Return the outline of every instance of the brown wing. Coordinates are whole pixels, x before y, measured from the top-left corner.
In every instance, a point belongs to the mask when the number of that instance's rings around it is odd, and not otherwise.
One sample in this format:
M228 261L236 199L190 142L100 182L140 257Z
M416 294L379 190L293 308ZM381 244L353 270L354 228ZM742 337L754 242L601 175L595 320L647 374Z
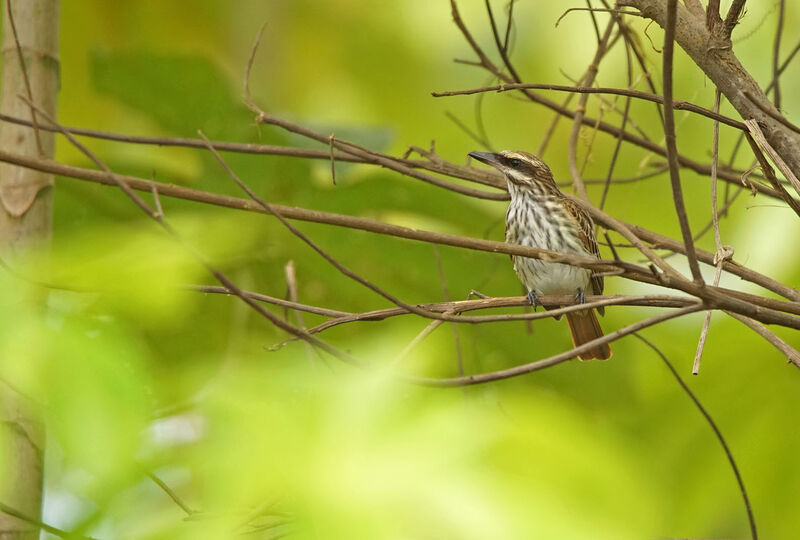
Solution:
M579 204L569 199L564 199L564 205L572 218L578 223L580 231L580 237L586 250L600 260L599 248L595 236L593 222L591 218ZM598 295L602 294L604 287L604 279L600 276L592 275L591 280L591 284L592 292ZM598 310L602 315L604 310L600 307Z

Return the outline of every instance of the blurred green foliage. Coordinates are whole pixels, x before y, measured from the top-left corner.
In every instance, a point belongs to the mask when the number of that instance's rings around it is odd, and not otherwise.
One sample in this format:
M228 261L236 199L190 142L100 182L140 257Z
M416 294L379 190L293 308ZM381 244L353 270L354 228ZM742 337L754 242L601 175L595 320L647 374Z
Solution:
M428 322L410 317L338 326L321 336L375 366L359 372L293 342L273 353L266 349L287 337L234 298L185 291L188 283L216 284L204 268L115 189L59 177L57 181L52 254L19 262L18 275L0 273L0 376L42 403L48 431L45 522L105 538L223 538L247 532L257 537L336 538L560 538L745 537L745 512L731 471L713 434L652 351L633 339L616 342L609 363L568 363L521 378L461 390L424 389L395 382L396 371L452 377L458 364L453 332L441 327L397 366L392 360ZM132 134L194 137L199 128L211 139L320 147L270 127L257 127L241 101L241 74L260 24L268 22L250 85L265 110L373 148L402 153L409 144L435 148L446 159L462 163L468 151L482 148L445 116L449 111L475 130L477 110L493 147L536 150L552 114L509 94L433 99L430 91L483 86L487 74L450 60L473 56L450 19L448 3L413 0L367 6L354 0L254 2L109 2L85 0L62 5L62 90L58 109L65 124ZM716 313L699 376L688 381L723 429L742 471L763 538L791 538L800 525L793 498L800 490L800 437L794 412L800 383L781 355L736 322ZM226 154L232 168L267 201L384 220L402 225L502 240L504 204L471 200L374 167L338 163L334 186L327 161ZM244 288L285 298L284 265L295 261L300 302L355 312L388 307L387 302L337 272L272 218L162 198L166 216L185 241ZM521 292L507 257L423 244L304 222L297 226L346 265L407 302L433 302L445 298L435 259L440 256L449 296L463 299L471 289L503 297ZM574 13L553 27L567 3L517 2L513 57L525 80L565 84L584 73L596 41L587 15ZM750 266L794 286L800 277L796 257L800 233L791 213L743 194L722 225L723 240ZM563 322L540 320L529 334L522 323L459 326L458 337L467 373L501 369L558 353L570 344ZM207 152L90 141L89 145L116 171L221 193L243 196ZM618 217L679 238L666 175L611 188L607 210ZM734 48L761 83L769 81L768 52L775 18L770 6L749 5ZM684 374L689 373L701 321L701 314L645 331ZM711 107L714 88L682 53L677 54L676 97ZM680 112L678 148L696 160L709 161L710 122ZM709 220L708 180L686 170L682 175L692 226L698 229ZM584 175L604 179L615 140L583 130L580 156L593 140ZM562 120L544 157L561 180L568 178L566 152L569 123ZM638 174L663 160L626 145L614 174L621 177ZM488 50L492 39L480 0L462 0L463 17ZM625 86L625 54L617 48L601 65L601 86ZM602 323L609 332L654 313L644 308L610 308ZM638 125L657 140L662 136L654 106L635 102L631 109ZM188 518L146 475L153 470L196 512ZM798 70L793 66L784 77L784 110L798 108ZM57 159L89 167L88 160L61 139ZM610 277L607 292L637 294L643 286ZM588 114L618 121L610 105L591 98ZM721 156L730 155L736 133L723 127ZM787 6L789 27L797 27L799 8ZM650 49L649 66L658 74L661 57ZM325 318L304 314L308 327ZM660 44L661 34L653 25L648 33ZM796 333L780 334L798 346ZM744 152L736 165L748 167ZM700 246L714 246L709 234Z

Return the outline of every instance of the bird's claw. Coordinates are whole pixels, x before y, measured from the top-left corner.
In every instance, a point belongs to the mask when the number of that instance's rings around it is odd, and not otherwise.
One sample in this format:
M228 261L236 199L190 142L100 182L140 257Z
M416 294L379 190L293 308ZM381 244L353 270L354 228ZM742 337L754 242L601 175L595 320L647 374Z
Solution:
M578 289L578 291L575 297L576 302L580 304L584 304L586 302L586 298L585 291L582 289Z
M533 292L532 290L528 292L527 297L529 302L533 307L535 312L538 306L543 305L534 291Z

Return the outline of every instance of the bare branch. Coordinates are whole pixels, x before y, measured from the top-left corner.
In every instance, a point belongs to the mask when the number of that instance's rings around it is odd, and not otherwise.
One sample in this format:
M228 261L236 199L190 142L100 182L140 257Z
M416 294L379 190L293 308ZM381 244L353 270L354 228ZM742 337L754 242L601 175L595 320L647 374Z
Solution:
M510 61L506 47L503 46L495 20L491 6L490 0L485 0L485 4L497 50L501 56L502 60L513 80L520 82L521 79Z
M796 176L800 175L800 138L763 110L778 112L758 84L742 65L732 50L729 39L708 32L704 21L695 17L679 4L676 12L675 37L677 41L684 50L722 92L728 101L744 119L754 119L758 122L767 140L783 158ZM620 3L640 9L644 15L665 27L667 14L664 3L659 0L621 0ZM744 0L734 0L725 22L726 31L732 29L744 4Z
M11 516L43 530L58 537L63 538L85 540L92 540L92 538L80 535L54 527L24 514L16 509L2 503L0 503L0 512L7 514Z
M637 17L642 17L642 14L637 12L618 9L602 8L596 8L590 7L586 8L575 7L566 9L556 21L555 26L557 27L566 16L574 12L586 11L593 12L606 12L618 15L627 15Z
M720 15L720 0L709 0L706 12L706 27L709 32L714 32L716 28L720 27L723 22Z
M15 21L11 4L11 0L6 0L6 11L9 24L11 28L19 62L27 97L30 103L35 102L24 56L17 32ZM45 157L46 155L41 141L37 116L34 107L30 106L31 121L34 131L34 135L38 151L40 157Z
M343 317L352 316L353 313L329 309L303 304L288 300L249 291L242 290L243 294L253 299L298 311L302 311L318 315L330 317ZM219 286L199 285L187 285L185 289L205 293L230 295L235 293L223 287Z
M367 149L350 142L330 137L307 128L266 113L255 102L250 94L249 83L249 77L253 62L256 55L264 27L263 25L251 50L245 74L244 86L245 104L257 115L256 119L259 123L277 126L285 130L336 148L361 158L366 161L401 173L405 175L448 190L472 197L491 200L508 200L509 196L506 192L492 193L466 187L419 172L408 166L400 160L387 155Z
M576 357L586 351L603 344L611 342L642 329L675 318L702 310L702 305L696 304L643 320L590 341L578 347L542 360L498 371L461 377L445 378L433 378L413 376L404 376L403 380L424 386L441 387L456 387L480 384L511 378L554 366Z
M580 199L588 202L589 198L580 172L577 167L577 150L578 140L588 98L588 94L584 93L580 96L573 120L568 146L568 164L574 187ZM613 30L616 25L616 17L612 16L603 34L598 43L594 58L581 79L582 84L589 87L593 84L599 69L600 62L609 49L608 44Z
M755 120L747 120L746 123L749 131L749 135L758 143L769 156L773 162L784 175L794 189L796 193L800 194L800 182L794 174L792 170L788 167L782 157L769 143ZM794 203L784 198L788 204L794 208L797 203L797 201L787 193L785 194L794 201ZM773 187L780 191L783 187L779 187L773 183ZM765 170L764 173L770 179L770 173ZM756 157L759 157L757 153Z
M361 363L349 354L334 347L295 327L276 316L252 299L245 296L239 288L221 272L215 268L200 255L180 240L174 230L167 222L163 215L159 216L158 211L152 208L135 193L128 183L125 177L115 174L98 158L89 150L74 138L72 134L43 111L34 105L30 103L42 117L58 128L61 133L77 148L100 167L106 180L120 188L143 212L155 221L199 261L210 271L218 281L274 325L281 329L318 347L350 364L357 365Z
M299 296L298 291L296 272L294 261L289 260L284 267L284 273L287 286L289 301L297 304ZM303 330L307 330L302 314L302 310L294 310L297 327ZM313 355L313 349L308 342L304 342L306 353L310 364L313 365L314 358Z
M785 116L778 111L765 106L763 103L753 98L749 92L744 92L747 97L752 99L753 103L763 112L783 125L795 133L800 133L800 126L798 126L789 121ZM777 85L772 89L777 91Z
M198 513L190 507L164 482L152 472L148 472L147 476L167 494L173 501L177 505L189 516Z
M421 305L429 310L443 313L443 319L452 322L471 324L481 324L497 322L530 321L547 318L559 317L567 313L585 309L612 306L638 306L668 308L679 308L696 304L693 298L663 295L624 296L620 295L586 296L587 302L582 305L569 304L575 300L570 295L559 296L540 296L542 306L552 308L542 312L528 312L521 314L511 314L472 316L458 316L459 314L470 311L502 307L530 307L526 296L485 298L478 300L471 300L426 304ZM339 325L362 321L380 321L388 318L410 314L401 308L388 308L363 313L351 314L326 321L308 331L313 334L317 334Z
M421 331L416 335L412 341L408 343L406 347L392 360L392 364L398 364L420 343L436 329L444 323L444 321L440 319L438 320L433 320ZM460 372L463 372L463 368L459 365ZM448 311L446 314L450 314Z
M773 102L776 109L781 110L781 96L779 80L780 75L779 68L780 46L783 30L785 11L785 0L779 0L778 24L775 34L772 59L773 75L772 81L774 82L773 95Z
M253 192L236 174L210 144L207 148L222 166L226 172L242 190L246 192L249 197L257 203L267 212L277 218L279 222L293 234L300 239L320 255L341 273L388 300L394 304L423 317L436 319L442 317L438 314L428 311L406 303L354 272L340 263L307 236L287 221L276 206L268 203ZM203 133L199 132L200 136L205 139Z
M738 22L745 4L745 0L733 0L725 19L723 31L723 39L730 40L733 29Z
M660 357L683 390L690 398L709 424L722 447L730 464L736 480L745 506L751 533L752 540L758 540L755 521L750 503L741 474L726 441L716 423L708 412L702 405L699 400L680 376L678 372L667 358L657 347L644 337L637 333L635 336L649 346Z
M495 92L500 93L514 90L531 89L549 90L582 94L605 94L626 96L660 104L664 104L664 96L631 89L601 87L571 86L548 84L520 83L509 83L465 90L434 92L430 93L434 97L445 97L461 95L470 95L487 92ZM744 123L689 102L673 99L673 109L689 111L723 123L741 130L747 129Z
M272 205L286 218L327 224L409 239L482 251L537 258L590 268L598 272L613 272L620 268L625 271L621 276L650 283L654 282L651 272L637 265L620 261L604 261L500 242L409 228L359 217L281 205ZM104 172L61 164L56 162L12 154L0 149L0 160L20 166L60 175L66 178L75 178L111 186L117 186ZM157 183L160 195L253 212L267 213L259 204L249 200L187 188L173 183ZM618 226L624 226L630 234L661 249L666 249L685 254L685 248L682 243L639 226L614 220L606 214L593 207L586 206L594 220L602 226L616 230ZM761 286L794 301L800 301L800 292L773 279L730 260L723 265L724 270ZM124 179L131 188L140 191L151 192L153 181L137 177L116 175ZM706 264L713 265L713 254L697 249L698 258ZM765 304L769 299L748 295L749 301ZM786 302L773 301L775 310L779 304L794 305ZM737 293L726 289L726 294Z
M672 93L672 81L674 38L677 4L677 0L667 0L667 12L664 41L663 64L663 84L665 120L664 127L670 176L672 187L674 203L687 253L688 260L694 281L698 283L703 283L703 279L696 256L692 234L686 213L679 173L679 165L677 152Z
M623 139L619 135L616 139L613 153L609 165L608 172L606 176L600 200L599 208L603 210L612 182L613 174L622 145ZM626 64L626 72L628 89L633 86L633 79L631 55L631 48L629 42L626 37L625 42ZM629 95L625 99L625 105L620 130L624 132L629 119L630 107L632 99ZM620 31L625 37L624 24L619 21ZM613 251L613 244L609 243Z
M760 323L742 315L725 311L728 315L746 325L766 340L787 357L788 360L800 370L800 352L799 352Z
M721 274L723 261L731 259L734 250L728 246L722 246L717 207L717 185L716 178L719 149L719 123L715 121L713 125L712 136L712 166L711 189L711 205L712 221L714 232L717 264L713 282L714 287L718 286ZM706 313L694 359L692 370L692 374L697 375L699 371L701 359L709 329L712 313L709 309ZM715 99L714 108L715 112L719 112L721 92L717 89L715 93Z

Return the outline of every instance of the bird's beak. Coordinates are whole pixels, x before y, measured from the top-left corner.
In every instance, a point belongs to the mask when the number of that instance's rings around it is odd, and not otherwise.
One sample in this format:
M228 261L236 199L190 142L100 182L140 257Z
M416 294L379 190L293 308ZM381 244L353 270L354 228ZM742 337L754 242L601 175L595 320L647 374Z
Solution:
M500 160L500 155L495 153L479 152L475 151L468 154L471 157L479 161L499 169L503 166Z

